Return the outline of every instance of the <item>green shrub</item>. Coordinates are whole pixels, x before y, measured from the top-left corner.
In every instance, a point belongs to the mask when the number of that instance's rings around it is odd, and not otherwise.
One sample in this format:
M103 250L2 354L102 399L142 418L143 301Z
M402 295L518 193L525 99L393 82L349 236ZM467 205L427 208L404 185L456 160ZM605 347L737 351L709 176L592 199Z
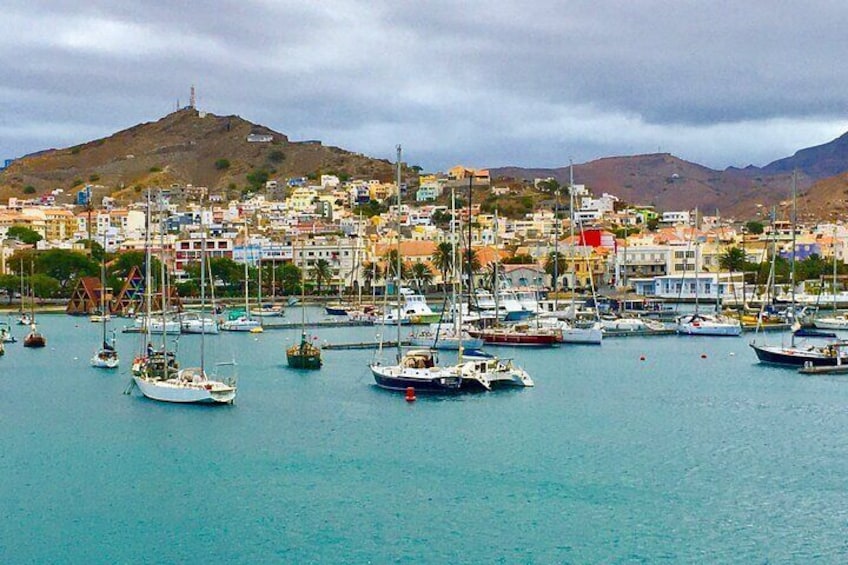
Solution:
M23 192L26 194L32 194L36 193L36 188L32 185L28 185L23 188Z
M225 170L229 168L230 166L230 162L229 160L224 158L220 158L215 161L214 165L217 170Z

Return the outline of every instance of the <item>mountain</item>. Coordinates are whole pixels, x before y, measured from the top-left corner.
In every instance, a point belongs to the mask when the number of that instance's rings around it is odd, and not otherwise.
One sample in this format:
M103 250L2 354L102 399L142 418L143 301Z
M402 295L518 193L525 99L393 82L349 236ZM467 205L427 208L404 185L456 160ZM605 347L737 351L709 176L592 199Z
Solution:
M595 195L610 193L631 204L652 205L661 210L677 210L698 208L706 214L713 214L718 210L723 216L754 217L774 204L787 199L791 189L791 174L758 175L749 171L744 174L734 170L719 171L680 159L667 153L602 158L588 163L574 165L574 183L588 186ZM527 169L508 167L489 169L493 178L499 177L527 179L554 177L561 184L568 184L569 168L543 169ZM803 174L799 179L799 190L811 185L811 180Z
M651 204L662 210L692 209L697 207L705 213L714 213L717 209L723 215L742 219L765 218L771 206L779 206L786 217L791 191L793 171L797 170L797 185L799 197L798 213L800 219L825 219L847 211L842 202L848 193L848 133L828 143L800 150L792 156L775 161L763 167L750 166L743 169L731 167L722 171L712 169L680 159L670 154L654 154L603 158L574 166L574 182L588 186L595 194L610 193L631 204ZM553 177L561 184L568 184L569 167L549 168L489 167L492 178L531 179Z
M68 197L84 184L100 185L102 193L129 199L146 186L169 186L173 183L208 187L211 192L238 192L253 181L262 181L266 172L272 179L323 173L331 173L353 177L376 178L387 181L393 177L391 164L338 148L324 146L318 141L291 142L285 135L235 116L218 116L187 107L165 116L158 121L137 125L104 138L68 148L43 151L15 160L7 170L0 172L0 200L30 194L42 194L57 188L63 188ZM252 136L270 136L271 141L247 141Z

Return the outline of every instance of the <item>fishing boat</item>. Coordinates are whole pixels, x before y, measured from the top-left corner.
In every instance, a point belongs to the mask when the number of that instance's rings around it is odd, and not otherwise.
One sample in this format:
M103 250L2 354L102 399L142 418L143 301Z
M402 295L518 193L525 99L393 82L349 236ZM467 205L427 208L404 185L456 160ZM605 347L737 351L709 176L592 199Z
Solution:
M320 369L322 364L321 351L318 347L311 343L306 333L305 307L301 305L301 339L299 344L295 344L288 348L286 352L287 362L289 367L299 369ZM303 297L305 284L301 273L301 296Z

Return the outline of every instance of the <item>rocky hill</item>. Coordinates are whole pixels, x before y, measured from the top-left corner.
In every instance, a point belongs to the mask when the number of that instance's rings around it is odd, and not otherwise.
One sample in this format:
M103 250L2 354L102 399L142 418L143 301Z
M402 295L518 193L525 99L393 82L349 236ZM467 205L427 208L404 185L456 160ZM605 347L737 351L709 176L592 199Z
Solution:
M843 203L848 193L848 133L828 143L800 150L790 157L775 161L763 167L730 168L720 171L682 160L669 154L655 154L604 158L574 166L574 183L587 185L596 194L607 192L633 204L651 204L665 210L700 207L706 214L719 210L722 215L746 219L766 216L773 205L786 209L791 197L793 171L797 171L798 209L800 219L831 219L843 215L848 209ZM569 176L569 167L549 169L527 169L515 167L489 168L493 178L499 177L525 179L554 177L562 184L567 184Z
M31 196L62 188L68 196L84 184L100 185L102 192L129 199L146 186L169 186L174 183L208 187L210 191L236 193L265 177L276 178L331 173L345 176L390 180L393 176L391 164L338 148L324 146L318 141L291 142L285 135L235 116L218 116L201 112L193 108L184 108L154 122L137 125L108 137L68 148L47 150L18 159L6 170L0 173L0 202L11 196Z

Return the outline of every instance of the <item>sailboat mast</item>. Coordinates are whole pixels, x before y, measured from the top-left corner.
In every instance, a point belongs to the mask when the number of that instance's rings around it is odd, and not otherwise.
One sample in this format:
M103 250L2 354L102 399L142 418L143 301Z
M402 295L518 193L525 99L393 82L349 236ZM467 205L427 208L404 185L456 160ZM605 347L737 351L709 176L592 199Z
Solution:
M571 303L570 307L571 315L576 317L575 293L576 289L575 281L576 277L576 267L574 234L574 227L575 219L574 208L573 171L573 162L570 161L569 172L570 220L570 230L571 256L571 270L570 285Z
M248 275L249 247L249 239L247 218L245 218L245 230L244 253L244 282L245 286L244 290L245 308L245 318L250 320L249 303L249 279Z
M460 303L462 292L462 277L457 282L456 257L456 244L455 221L456 213L455 190L452 186L451 194L451 273L453 297L452 298L453 305L456 310L456 320L454 332L458 337L459 341L458 348L458 364L462 364L464 351L463 342L462 317L462 305L457 302L457 284L459 288Z
M166 279L165 258L165 241L164 234L165 230L164 219L164 198L160 189L159 200L159 206L160 222L159 226L160 232L160 265L161 287L161 301L160 305L161 309L162 327L162 346L163 352L165 352L167 343L166 320L166 292L165 283ZM165 376L167 379L167 363L165 363Z
M791 254L790 271L791 297L793 308L793 319L795 319L795 304L796 300L795 287L796 238L797 204L797 170L794 170L792 181L792 202L791 225Z
M401 166L402 148L399 143L396 147L397 153L397 210L396 221L397 243L396 254L397 252L396 275L397 317L397 357L399 363L401 356L401 280L401 256L400 249L401 227Z
M555 193L556 199L555 207L554 230L554 251L553 280L554 304L553 309L555 313L558 309L558 280L559 274L558 270L559 262L558 246L559 232L559 215L560 191L558 187Z
M145 260L146 264L145 271L145 304L144 331L149 337L150 329L150 322L152 310L151 264L150 234L151 224L151 197L150 188L148 188L147 193L146 227L145 232Z
M207 245L206 236L206 229L203 217L204 217L202 207L201 209L200 221L201 227L201 247L200 268L201 272L200 289L201 308L200 309L201 340L200 361L201 375L205 375L205 338L206 330L205 305L206 265L206 249Z
M101 279L100 302L100 310L102 326L102 340L105 347L106 342L106 321L105 298L106 287L105 286L105 258L106 236L104 232L103 241L103 255L101 258Z

